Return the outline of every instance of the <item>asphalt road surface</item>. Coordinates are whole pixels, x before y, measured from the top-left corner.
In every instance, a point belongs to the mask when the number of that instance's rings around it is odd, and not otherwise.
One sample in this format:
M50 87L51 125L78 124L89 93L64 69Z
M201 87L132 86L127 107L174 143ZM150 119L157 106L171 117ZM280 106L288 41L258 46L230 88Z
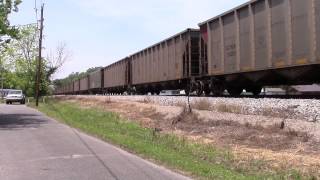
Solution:
M123 179L142 180L146 179L150 180L183 179L188 179L188 178L156 165L124 151L116 147L92 137L77 131L63 124L57 122L32 109L22 105L0 105L0 180L102 180Z

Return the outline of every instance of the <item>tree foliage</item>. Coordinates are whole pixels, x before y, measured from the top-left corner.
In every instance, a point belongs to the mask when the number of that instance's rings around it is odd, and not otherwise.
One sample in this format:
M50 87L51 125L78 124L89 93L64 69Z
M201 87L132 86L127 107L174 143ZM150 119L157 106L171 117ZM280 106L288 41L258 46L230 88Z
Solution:
M18 10L18 5L23 1L19 0L0 0L0 38L1 42L3 40L2 37L5 36L9 36L13 38L16 38L18 34L18 29L15 27L11 27L8 18L9 14L13 12L17 12Z
M32 25L24 26L19 28L18 39L12 41L1 48L2 50L0 58L0 67L3 67L2 72L5 78L4 87L10 89L21 89L29 96L33 96L35 92L35 86L36 74L38 59L38 43L39 35L38 30L36 24ZM57 71L63 64L67 60L68 56L65 55L66 49L66 45L62 46L58 46L56 54L42 59L41 73L40 92L42 95L49 94L51 91L50 84L52 84L51 79L52 75L57 72Z

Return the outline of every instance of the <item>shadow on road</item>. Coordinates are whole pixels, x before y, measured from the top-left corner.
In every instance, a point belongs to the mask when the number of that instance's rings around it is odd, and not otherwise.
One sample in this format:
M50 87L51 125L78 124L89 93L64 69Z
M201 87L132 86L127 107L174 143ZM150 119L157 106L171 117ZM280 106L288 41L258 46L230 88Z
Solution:
M35 114L0 114L0 130L17 130L23 128L36 128L40 126L42 124L47 124L48 122L49 121L40 117L42 116Z

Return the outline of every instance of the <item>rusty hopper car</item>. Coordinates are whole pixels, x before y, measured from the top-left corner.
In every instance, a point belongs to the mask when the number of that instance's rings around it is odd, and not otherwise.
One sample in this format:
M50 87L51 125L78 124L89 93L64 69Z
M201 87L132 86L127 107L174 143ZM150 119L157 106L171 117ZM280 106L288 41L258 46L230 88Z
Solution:
M73 94L74 87L73 84L74 86L73 82L71 82L66 85L67 87L67 92L65 93L69 94Z
M73 80L74 86L74 94L78 94L80 91L80 80L75 80L74 82Z
M253 0L219 16L199 24L201 33L201 56L208 65L207 70L208 87L216 94L220 94L224 89L228 90L230 94L237 95L241 93L243 88L257 95L261 90L261 86L272 85L308 84L320 81L320 4L320 0Z
M128 88L130 83L130 65L129 58L126 58L119 61L104 68L104 90L109 93L122 93L126 91L127 91Z
M199 30L192 29L188 29L180 33L163 41L130 56L131 62L131 66L132 88L139 93L145 93L150 92L159 94L162 89L186 89L189 78L199 76L200 72L199 51L199 40L200 34Z
M98 70L89 74L89 86L90 92L95 93L101 92L101 91L103 87L103 81L104 83L103 79L104 77L103 75L104 71L105 70L102 69Z
M67 94L68 94L68 84L65 84L64 87L64 93Z
M54 94L56 95L60 95L63 94L62 87L62 86L58 86L60 87L56 87L55 91L54 89Z
M80 88L79 93L81 94L88 93L89 89L89 76L86 76L80 79Z

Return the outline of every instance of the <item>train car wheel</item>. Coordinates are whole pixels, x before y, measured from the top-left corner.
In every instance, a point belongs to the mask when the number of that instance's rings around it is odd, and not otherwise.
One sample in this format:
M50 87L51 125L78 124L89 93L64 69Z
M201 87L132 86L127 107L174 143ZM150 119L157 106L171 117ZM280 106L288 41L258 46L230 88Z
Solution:
M206 96L209 96L211 92L211 90L209 89L205 89L204 91Z
M228 93L232 96L240 96L243 91L243 88L237 87L229 87L231 88L227 88Z
M185 91L185 95L188 96L189 96L190 92L189 88L186 88Z
M221 85L217 85L215 86L213 85L211 89L212 89L212 92L214 96L221 96L223 93L225 89L225 87Z
M261 93L262 89L261 87L255 87L257 88L253 88L251 92L254 93L252 94L256 96L259 95Z
M204 83L202 81L198 81L196 85L196 92L197 96L202 96L204 91Z

